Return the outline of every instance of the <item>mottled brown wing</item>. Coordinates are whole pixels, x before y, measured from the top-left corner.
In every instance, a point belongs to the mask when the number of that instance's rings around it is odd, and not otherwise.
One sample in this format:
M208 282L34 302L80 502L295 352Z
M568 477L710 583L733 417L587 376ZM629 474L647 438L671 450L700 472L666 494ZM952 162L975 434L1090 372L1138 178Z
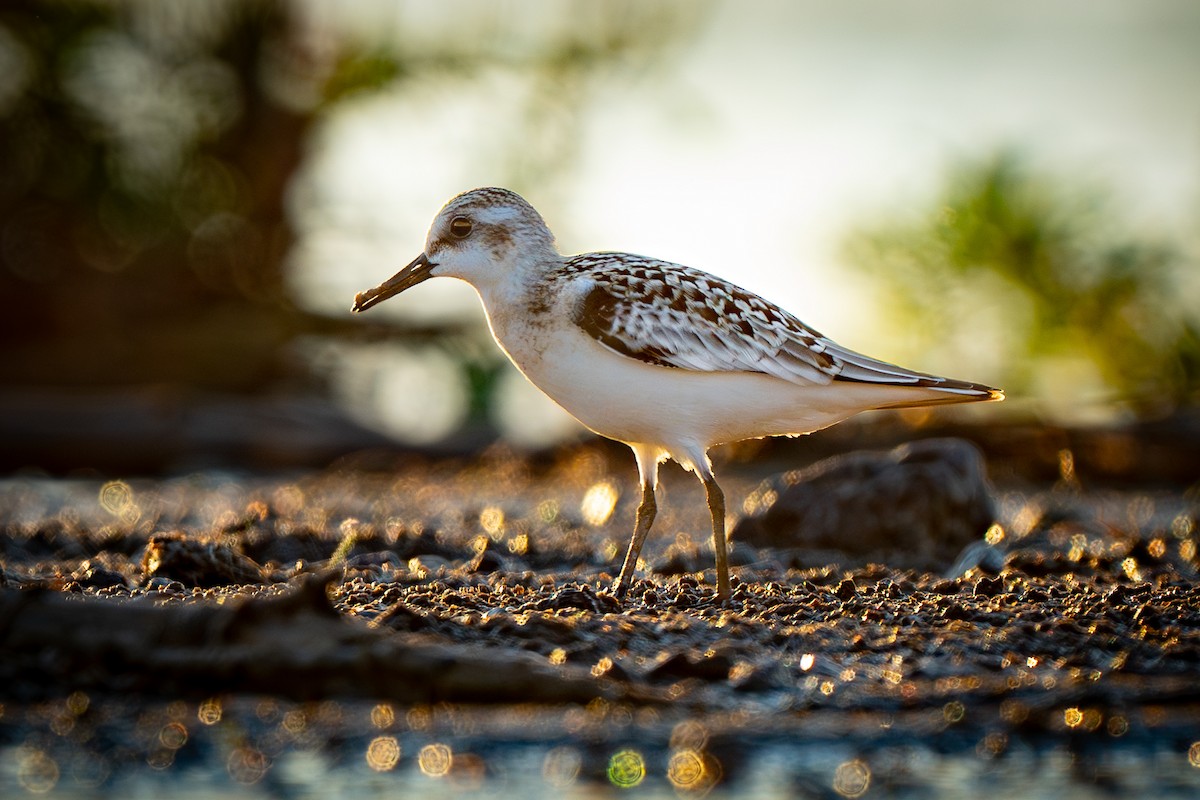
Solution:
M825 340L790 315L754 295L712 275L674 264L622 254L590 254L570 260L576 276L590 280L590 288L576 307L575 322L598 341L623 355L661 366L711 372L724 371L760 372L799 384L827 384L838 372L838 363L824 352Z

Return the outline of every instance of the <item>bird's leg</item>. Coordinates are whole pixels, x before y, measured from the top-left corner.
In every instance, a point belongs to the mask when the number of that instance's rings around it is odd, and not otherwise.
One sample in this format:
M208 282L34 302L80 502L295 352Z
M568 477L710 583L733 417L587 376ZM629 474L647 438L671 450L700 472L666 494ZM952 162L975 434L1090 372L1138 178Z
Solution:
M727 601L731 595L725 527L725 501L723 493L712 474L702 474L712 525L712 540L716 563L717 599L721 601Z
M620 573L613 585L614 594L619 598L623 598L628 589L633 577L643 544L656 515L655 487L649 482L643 482L642 487L643 491L642 498L637 510L635 528Z

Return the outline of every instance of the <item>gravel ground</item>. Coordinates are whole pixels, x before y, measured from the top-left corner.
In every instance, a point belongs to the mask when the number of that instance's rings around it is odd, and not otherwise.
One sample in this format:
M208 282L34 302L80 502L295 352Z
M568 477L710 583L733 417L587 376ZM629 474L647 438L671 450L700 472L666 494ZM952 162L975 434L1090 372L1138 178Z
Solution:
M531 460L496 449L479 459L347 463L319 473L271 476L208 472L168 479L116 481L19 475L0 482L4 606L0 607L0 795L45 792L68 796L145 791L372 795L401 788L448 795L503 792L550 796L637 785L642 794L769 796L1089 796L1096 792L1194 796L1200 781L1200 621L1195 490L1083 488L1067 473L1051 488L1005 483L993 490L997 523L966 547L928 547L913 555L733 544L734 592L728 606L714 603L703 491L689 475L667 471L642 575L622 604L607 593L639 498L630 463L598 443ZM722 482L739 519L763 496L767 467L726 464Z

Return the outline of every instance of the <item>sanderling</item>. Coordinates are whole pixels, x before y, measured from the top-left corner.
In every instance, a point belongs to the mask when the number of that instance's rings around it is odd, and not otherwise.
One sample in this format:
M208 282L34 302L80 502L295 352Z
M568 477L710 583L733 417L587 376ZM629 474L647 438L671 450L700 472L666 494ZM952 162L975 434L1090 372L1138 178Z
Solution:
M633 578L642 546L656 514L655 492L659 464L670 457L698 475L704 486L711 516L718 599L730 597L724 495L715 478L707 451L716 444L775 435L799 435L816 431L863 411L1002 399L1004 393L991 387L907 370L851 351L826 338L783 309L719 277L685 266L622 252L597 252L565 257L558 252L553 235L538 212L519 195L501 188L480 188L461 194L449 201L433 220L422 254L382 285L357 295L353 311L363 311L432 277L449 276L468 282L479 293L493 337L512 362L535 385L592 431L631 446L639 469L642 492L633 534L613 591L622 597Z

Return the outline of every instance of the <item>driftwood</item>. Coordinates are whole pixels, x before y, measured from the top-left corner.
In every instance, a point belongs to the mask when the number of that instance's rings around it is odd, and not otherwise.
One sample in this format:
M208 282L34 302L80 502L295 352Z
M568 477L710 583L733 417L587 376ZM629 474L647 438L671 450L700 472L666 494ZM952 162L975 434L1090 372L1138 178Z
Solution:
M497 703L530 702L586 702L597 697L623 698L636 688L595 677L577 668L552 666L543 658L519 650L494 650L434 641L417 634L398 635L340 615L327 599L326 588L336 573L310 578L285 595L231 602L157 603L149 598L124 601L76 597L49 590L0 588L0 696L18 697L85 689L145 692L178 696L205 696L227 692L267 693L299 700L335 697L371 697L403 703L445 701Z

